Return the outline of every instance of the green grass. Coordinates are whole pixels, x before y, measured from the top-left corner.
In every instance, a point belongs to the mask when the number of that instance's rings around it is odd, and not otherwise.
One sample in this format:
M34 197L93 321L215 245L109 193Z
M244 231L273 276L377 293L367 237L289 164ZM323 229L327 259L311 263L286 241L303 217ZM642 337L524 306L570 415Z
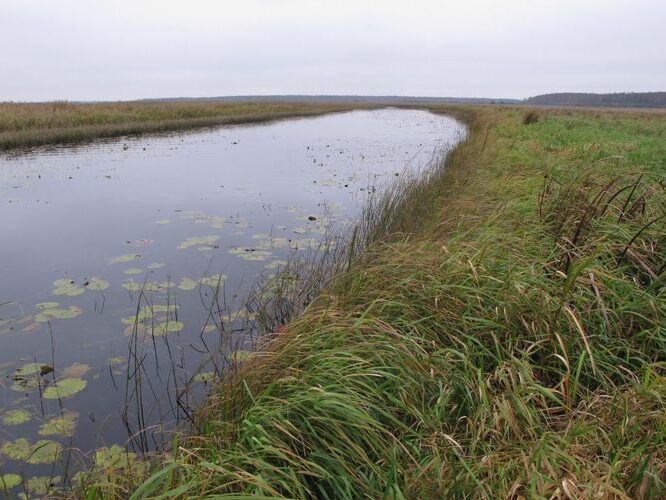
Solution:
M162 102L130 102L84 103L57 102L43 103L0 103L0 151L44 145L81 142L101 138L155 132L175 131L208 126L256 122L300 116L310 116L324 113L351 109L352 105L324 104L276 103L230 103L215 101L194 101L190 102L166 101Z
M271 336L241 369L220 383L198 416L195 432L175 440L172 452L146 477L116 471L92 474L77 495L117 497L178 496L370 498L588 498L592 497L655 498L666 496L666 140L666 115L540 110L536 121L524 125L523 109L481 107L435 109L456 112L470 124L470 136L427 181L408 181L368 215L366 247L283 332Z

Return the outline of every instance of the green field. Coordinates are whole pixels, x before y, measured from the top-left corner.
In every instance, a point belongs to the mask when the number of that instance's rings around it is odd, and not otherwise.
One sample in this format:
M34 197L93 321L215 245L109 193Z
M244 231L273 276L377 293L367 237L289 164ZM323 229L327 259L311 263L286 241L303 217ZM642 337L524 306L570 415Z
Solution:
M350 109L352 105L336 104L312 104L260 102L250 103L233 103L214 101L137 101L132 102L84 103L56 102L44 103L0 103L0 151L43 145L89 141L93 139L153 132L176 131L209 126L255 122L300 116L307 116Z
M469 123L470 135L425 182L406 182L368 215L370 241L305 311L245 362L237 373L220 382L198 417L196 431L174 440L173 451L144 475L144 464L119 459L114 468L92 472L76 495L193 497L211 495L307 498L517 498L666 497L666 115L653 113L541 109L529 120L525 108L491 107L440 107L434 111L452 112Z

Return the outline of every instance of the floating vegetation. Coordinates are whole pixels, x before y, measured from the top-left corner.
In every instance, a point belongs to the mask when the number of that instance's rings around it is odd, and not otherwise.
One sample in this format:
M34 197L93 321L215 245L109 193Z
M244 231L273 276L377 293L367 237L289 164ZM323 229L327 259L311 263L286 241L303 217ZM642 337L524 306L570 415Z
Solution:
M142 274L143 272L143 270L139 268L129 268L125 270L124 269L123 273L129 275L135 275Z
M193 290L197 287L199 286L199 282L191 279L192 278L188 278L184 277L180 281L177 286L180 289L185 291L189 291Z
M126 254L112 258L108 261L112 264L130 262L134 260L139 259L143 256L142 255L137 253L129 253L131 254Z
M211 324L204 326L202 329L202 333L211 333L218 330L217 326L213 324Z
M107 471L125 469L131 469L136 470L138 474L146 470L149 464L138 459L135 453L129 452L119 445L114 444L110 447L101 447L96 450L94 460L96 468L107 470Z
M23 409L17 409L6 412L2 417L2 423L5 425L11 425L9 426L20 425L28 422L32 419L32 415L27 411Z
M164 267L166 265L163 263L159 263L155 262L157 263L152 263L147 266L147 268L152 270Z
M99 277L93 277L80 284L70 279L60 279L53 282L53 286L55 287L52 292L53 295L78 296L83 294L87 289L99 291L107 289L109 286L109 282Z
M61 476L38 476L29 478L27 481L26 487L28 494L37 495L45 495L52 491L54 487L62 481ZM26 494L24 497L29 498Z
M83 283L83 286L91 290L100 291L107 289L110 286L108 281L98 277L92 277L88 281Z
M63 377L70 378L78 378L82 377L91 370L90 365L82 363L74 363L68 367L63 370Z
M210 236L192 237L188 238L177 247L180 249L184 249L196 246L212 245L219 241L220 237L212 235Z
M74 281L69 279L60 279L53 282L53 286L55 287L52 292L53 295L77 296L85 293L85 288Z
M176 284L172 282L168 281L158 282L150 281L152 282L142 282L131 280L126 280L121 286L126 289L133 292L138 292L142 290L146 292L153 293L166 292L170 288L176 287Z
M207 383L213 381L216 377L216 376L215 372L210 371L208 372L201 372L196 374L192 379L193 381L198 382Z
M41 377L53 372L53 369L50 365L41 363L28 363L16 369L13 375L13 379L14 383L12 387L13 390L21 392L27 390L41 388L44 384Z
M169 333L180 331L184 328L184 324L171 318L177 311L178 305L154 305L144 307L139 310L138 314L122 318L121 322L126 325L125 334L130 336L134 331L134 326L138 325L145 331L155 335L165 335Z
M76 306L70 306L67 308L58 308L59 304L55 302L39 303L36 306L41 312L34 317L34 321L40 323L48 322L52 319L71 319L80 316L83 312L83 308Z
M10 459L20 461L24 461L32 465L54 463L59 457L61 450L60 444L54 441L48 440L40 440L33 444L23 437L18 439L4 443L0 451Z
M163 219L155 221L155 224L164 225L169 224L172 222L168 219Z
M266 260L272 256L272 253L266 250L262 250L253 248L235 247L229 250L229 254L235 255L247 261L262 261Z
M40 426L38 433L42 436L50 436L52 435L66 437L73 437L78 421L78 413L71 411L65 411L62 415L51 418Z
M86 380L79 378L60 378L55 381L53 385L48 386L43 393L43 397L46 399L63 399L75 395L84 389L87 384Z
M11 473L9 474L0 475L0 490L9 490L21 484L22 480L21 475Z
M245 319L251 321L256 321L257 317L256 313L248 311L247 309L242 309L235 312L226 314L220 316L220 319L225 322L232 322L241 319Z
M215 275L205 276L200 280L201 284L215 288L219 286L227 280L227 275L223 274L217 274Z

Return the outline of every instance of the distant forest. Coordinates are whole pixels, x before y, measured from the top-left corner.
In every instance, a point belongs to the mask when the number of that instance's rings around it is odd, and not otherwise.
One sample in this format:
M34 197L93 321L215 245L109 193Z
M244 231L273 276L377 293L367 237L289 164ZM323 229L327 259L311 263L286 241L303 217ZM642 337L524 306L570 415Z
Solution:
M666 92L646 92L642 93L614 93L606 94L584 93L558 93L546 94L528 98L524 102L528 104L547 105L576 106L641 107L666 107Z

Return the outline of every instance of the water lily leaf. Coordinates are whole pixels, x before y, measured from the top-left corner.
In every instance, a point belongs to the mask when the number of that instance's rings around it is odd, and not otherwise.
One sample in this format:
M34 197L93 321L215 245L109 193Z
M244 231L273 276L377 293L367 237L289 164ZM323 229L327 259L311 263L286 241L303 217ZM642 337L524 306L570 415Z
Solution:
M136 468L134 467L144 468L146 464L139 461L134 453L126 451L125 449L118 445L113 445L110 447L101 447L96 450L95 455L95 465L97 468L101 468L109 470L117 469Z
M59 306L59 302L45 302L41 303L37 303L35 307L41 310L51 309L56 308Z
M177 285L179 289L186 291L189 291L194 289L199 286L199 282L196 281L185 277L186 278L181 278L181 279L178 285Z
M223 315L220 316L221 319L226 322L231 322L240 319L246 319L250 321L256 320L258 314L251 312L246 309L240 309L240 310Z
M60 279L53 282L54 289L52 292L53 295L77 296L85 293L85 289L83 287L72 280L68 279Z
M109 282L101 278L97 277L93 277L88 281L87 285L83 284L89 289L92 290L101 291L107 289L109 286Z
M252 235L252 239L258 240L267 239L271 239L271 235L266 233L259 233Z
M55 485L59 484L62 480L61 476L35 476L27 480L27 488L26 488L31 495L46 495L54 489Z
M166 321L157 323L154 324L154 329L152 333L156 335L166 335L166 334L180 331L184 328L184 324L181 321L167 320Z
M33 449L33 447L27 439L23 438L18 438L18 439L4 443L0 449L0 451L10 459L20 461L25 461L30 455Z
M122 318L121 321L127 325L131 325L137 322L143 322L147 320L151 320L162 314L170 315L175 313L179 307L178 305L163 305L156 304L149 306L145 306L139 310L137 314ZM118 358L120 359L124 361L124 358Z
M167 281L159 282L155 282L153 281L144 283L132 280L126 280L121 286L129 291L138 292L142 290L145 292L150 293L164 292L170 288L177 286L175 283Z
M247 261L264 261L271 257L272 253L268 251L262 250L255 250L257 251L247 252L243 254L238 254L238 256Z
M26 461L31 464L45 464L54 463L58 458L61 451L61 447L59 443L49 440L40 440L32 447L30 455L27 457Z
M47 364L41 363L28 363L16 369L14 373L14 379L17 380L23 378L27 378L31 376L38 375L46 375L53 372L53 367Z
M86 380L78 378L62 378L55 381L54 385L49 386L44 391L42 396L46 399L63 399L74 395L83 390L87 384Z
M21 476L17 474L5 474L0 476L0 491L5 490L9 490L21 484L22 480Z
M144 283L133 280L128 280L124 282L123 282L121 286L126 289L133 292L139 292L142 288Z
M126 254L112 258L108 261L112 264L119 263L124 263L133 261L142 257L142 255L137 253L132 253L130 254Z
M212 324L210 325L203 326L202 333L210 333L216 331L218 329L216 325Z
M202 372L197 374L193 377L193 381L198 382L209 382L213 381L216 377L216 376L215 372L214 372L208 371L210 372Z
M17 409L15 410L11 410L5 413L2 417L2 423L6 425L18 425L31 421L32 416L29 412L23 409Z
M66 378L79 378L84 376L91 369L90 365L81 363L74 363L68 367L63 370L63 376Z
M166 264L162 263L152 263L146 267L149 269L157 269L162 267Z
M56 307L41 308L42 312L34 317L34 320L39 323L47 322L52 319L69 319L74 318L80 316L83 312L82 308L75 306L70 306L66 309L63 309Z
M42 436L56 435L57 436L70 437L74 435L78 420L78 413L71 411L65 411L62 415L54 417L41 425L38 433Z
M155 221L155 224L166 225L164 224L169 224L172 222L168 219L163 219Z
M206 276L201 279L201 284L211 287L216 287L222 284L226 281L228 277L224 274L216 274L214 275Z
M133 275L142 274L143 272L143 270L139 268L129 268L125 270L124 269L123 273L129 275Z
M177 247L180 249L185 249L190 247L206 245L212 245L219 241L220 236L212 236L192 237L188 238Z

